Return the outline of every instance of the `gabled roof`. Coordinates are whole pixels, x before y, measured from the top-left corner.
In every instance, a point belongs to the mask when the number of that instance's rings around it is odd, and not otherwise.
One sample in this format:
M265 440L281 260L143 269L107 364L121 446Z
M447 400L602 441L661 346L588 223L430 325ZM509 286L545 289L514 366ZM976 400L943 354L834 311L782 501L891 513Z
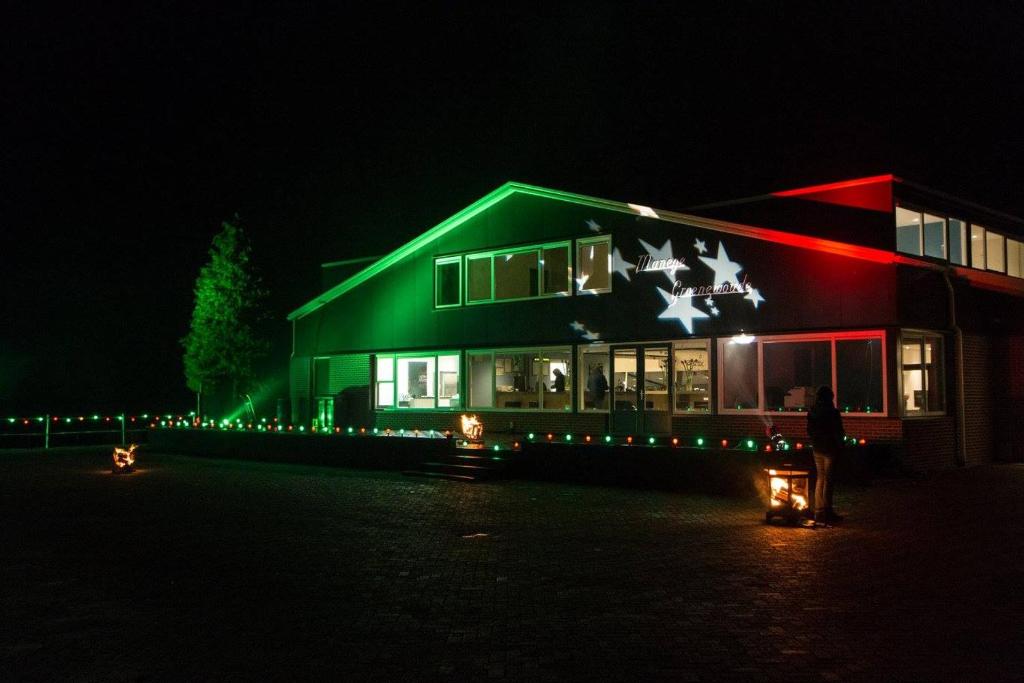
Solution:
M289 321L304 317L385 270L402 259L436 240L487 209L515 194L522 194L674 222L696 227L856 258L885 263L902 262L917 263L892 252L825 239L668 211L656 210L646 206L597 198L515 182L508 182L464 209L294 310L288 316Z

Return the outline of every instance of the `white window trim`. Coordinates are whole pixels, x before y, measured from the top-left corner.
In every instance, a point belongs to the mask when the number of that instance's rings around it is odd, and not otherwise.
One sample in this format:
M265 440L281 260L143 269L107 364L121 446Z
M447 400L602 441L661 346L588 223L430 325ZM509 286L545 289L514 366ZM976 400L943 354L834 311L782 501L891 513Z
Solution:
M900 329L897 341L897 392L899 399L899 416L903 419L911 420L923 418L932 418L948 415L948 402L945 361L946 341L944 333L932 330L910 329ZM939 411L931 411L925 410L907 413L902 399L903 393L903 348L905 336L916 337L937 337L941 339L941 346L939 356L939 363L942 386L943 409Z
M589 288L585 289L581 288L576 289L576 294L588 295L595 294L611 293L614 281L612 236L608 234L598 236L579 239L575 240L574 253L573 255L575 259L572 270L573 274L573 286L578 288L578 278L581 277L579 270L579 252L580 248L592 244L598 244L606 241L608 248L608 287L604 288Z
M574 359L573 346L571 345L536 346L484 349L468 349L464 350L466 371L466 384L468 388L469 356L473 355L477 356L490 355L491 359L491 388L492 406L475 406L469 405L470 398L467 391L467 410L476 410L492 412L506 412L511 413L522 412L549 413L553 414L576 413L575 407L576 393L574 384L577 364ZM550 352L568 353L568 367L571 377L567 378L566 391L569 395L566 408L525 407L501 408L497 407L496 375L494 371L495 356L501 354L512 354L535 353L542 355L545 351ZM542 394L551 392L544 392L538 389L537 395L539 404L543 403Z

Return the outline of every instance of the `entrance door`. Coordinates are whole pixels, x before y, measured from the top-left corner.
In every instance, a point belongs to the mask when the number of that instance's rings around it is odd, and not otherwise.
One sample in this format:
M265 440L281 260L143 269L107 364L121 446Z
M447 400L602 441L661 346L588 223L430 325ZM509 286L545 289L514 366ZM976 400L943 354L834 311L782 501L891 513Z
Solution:
M612 431L618 434L669 434L671 425L670 412L670 357L668 345L614 346L612 352Z

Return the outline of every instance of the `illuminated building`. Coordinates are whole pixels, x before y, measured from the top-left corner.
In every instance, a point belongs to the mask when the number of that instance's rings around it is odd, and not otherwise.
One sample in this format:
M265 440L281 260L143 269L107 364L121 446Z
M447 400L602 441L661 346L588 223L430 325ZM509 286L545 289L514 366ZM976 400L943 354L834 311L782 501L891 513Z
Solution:
M1024 221L885 175L698 207L679 213L510 182L381 259L330 265L354 270L292 313L291 407L295 423L385 425L396 428L452 429L466 410L479 414L490 432L555 432L686 437L716 443L762 434L769 419L794 440L806 440L804 414L818 385L832 385L849 435L896 446L911 466L924 470L1021 456L1024 374Z

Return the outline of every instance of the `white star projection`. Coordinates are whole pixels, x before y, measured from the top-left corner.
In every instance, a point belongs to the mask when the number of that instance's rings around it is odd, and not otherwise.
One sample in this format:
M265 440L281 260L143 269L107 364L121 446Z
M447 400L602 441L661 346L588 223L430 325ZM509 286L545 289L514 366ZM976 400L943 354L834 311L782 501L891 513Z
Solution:
M640 239L640 243L650 256L652 261L672 261L676 260L673 254L671 240L667 240L661 248L657 248ZM662 271L673 285L677 279L675 273L679 270L689 270L689 268L681 263L678 268Z
M574 321L568 325L576 332L578 332L583 339L593 342L600 339L600 334L596 332L591 331L586 328L585 324L579 321Z
M719 242L717 255L714 259L702 256L698 258L711 268L714 272L714 286L717 287L725 283L739 284L741 281L738 274L743 268L740 264L730 260L723 244Z
M756 311L760 303L764 301L764 298L760 294L756 288L750 288L747 294L744 298L752 303Z
M705 303L708 309L709 313L713 316L719 316L720 312L717 308L713 298L709 296L705 299Z
M582 338L592 342L600 340L600 334L598 333L587 331L582 336Z
M707 253L707 249L705 241L699 239L695 239L694 248L701 254Z
M623 276L627 281L631 281L631 277L629 273L629 269L635 269L635 264L628 262L622 256L617 246L613 249L612 260L612 266L613 272Z
M596 233L601 231L602 227L593 219L587 219L585 222L589 230Z
M575 321L569 325L574 331L581 332L585 331L585 325L579 321Z
M658 286L657 290L667 305L667 309L659 315L659 319L674 319L678 320L687 333L693 334L694 330L694 320L709 318L707 313L693 306L693 297L676 297Z

